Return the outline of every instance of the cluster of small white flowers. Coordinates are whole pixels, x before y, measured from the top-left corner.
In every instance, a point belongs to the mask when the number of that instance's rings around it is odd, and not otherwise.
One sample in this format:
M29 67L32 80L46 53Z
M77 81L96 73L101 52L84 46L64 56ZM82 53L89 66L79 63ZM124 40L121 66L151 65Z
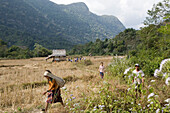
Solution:
M128 88L127 91L130 91L131 88Z
M170 103L170 98L167 99L163 101L166 101L164 102Z
M166 85L170 85L169 81L170 83L170 77L168 77L165 82Z
M74 108L70 108L70 111L74 110Z
M158 74L161 73L162 69L163 69L163 65L168 61L170 61L170 57L169 59L166 59L162 60L161 65L160 63L160 68L155 70L154 75L156 77L158 77Z
M131 68L132 70L132 67L130 67L126 69L125 70L124 74L127 74L128 73Z
M98 105L99 108L102 109L106 106L104 105Z
M150 82L155 82L155 80L151 80Z
M166 59L162 60L161 64L160 65L160 69L158 70L162 71L163 65L168 61L170 61L170 57L169 59Z
M105 81L102 82L105 84L107 84L107 82Z
M154 93L150 93L147 98L149 99L150 98L154 96L155 94Z
M75 103L73 106L75 107L80 105L80 103Z

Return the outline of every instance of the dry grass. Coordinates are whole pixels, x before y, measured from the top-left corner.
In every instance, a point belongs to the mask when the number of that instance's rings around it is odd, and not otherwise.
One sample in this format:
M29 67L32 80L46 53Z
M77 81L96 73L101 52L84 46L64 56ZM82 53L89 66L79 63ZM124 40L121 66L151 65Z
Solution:
M83 93L84 94L88 95L90 90L88 86L92 86L90 87L94 90L98 90L95 87L97 84L99 88L101 86L99 85L98 85L101 80L99 76L98 75L98 67L100 63L100 62L104 62L104 66L111 62L112 57L86 57L86 59L90 59L93 63L90 65L86 66L82 64L67 62L59 62L51 63L50 61L46 62L43 58L37 58L21 60L0 60L0 112L17 112L21 111L25 113L35 112L39 113L42 107L43 108L44 106L46 97L41 94L49 87L47 86L45 81L47 81L43 78L43 74L46 69L51 70L52 73L56 75L65 79L66 81L66 86L69 93L74 95L77 98L81 98ZM56 113L66 112L60 104L55 104L51 106L49 112ZM67 97L67 96L63 94L62 97L63 95L64 102Z

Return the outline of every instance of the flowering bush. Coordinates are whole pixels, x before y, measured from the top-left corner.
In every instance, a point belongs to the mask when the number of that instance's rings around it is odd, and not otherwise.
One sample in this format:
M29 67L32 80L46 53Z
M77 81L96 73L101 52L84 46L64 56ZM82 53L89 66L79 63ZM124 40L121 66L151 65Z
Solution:
M132 84L132 70L134 70L134 68L127 68L129 67L128 63L129 62L124 59L116 59L112 60L114 61L109 67L108 71L107 76L104 81L100 81L100 86L98 91L95 91L91 90L92 86L88 85L89 89L88 92L90 92L89 95L82 95L80 99L76 98L72 98L75 96L72 94L68 94L68 93L65 89L66 93L67 97L68 97L66 101L66 107L69 112L74 112L97 113L101 112L99 113L124 112L155 112L157 113L170 112L170 98L168 98L169 88L169 86L161 83L163 82L159 80L159 78L154 79L149 77L145 80L145 85L141 84L137 85L136 84ZM119 86L113 85L113 84L112 80L116 78L115 76L119 78L123 78L125 79L119 82L121 82ZM110 74L116 74L116 75L110 76ZM121 83L124 86L126 87L121 87ZM160 86L159 88L158 86L158 81ZM120 72L116 71L119 70ZM128 82L123 82L126 81Z

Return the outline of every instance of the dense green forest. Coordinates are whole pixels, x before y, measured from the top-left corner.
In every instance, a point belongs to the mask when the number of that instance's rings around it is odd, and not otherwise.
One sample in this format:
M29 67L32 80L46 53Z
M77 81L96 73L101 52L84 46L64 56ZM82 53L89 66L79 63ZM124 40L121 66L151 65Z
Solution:
M138 30L137 32L136 30L131 28L132 29L126 29L126 30L122 32L114 38L112 39L106 39L103 41L97 38L95 42L90 42L84 45L77 45L71 50L69 52L70 55L78 54L85 55L90 55L88 54L95 55L126 55L129 51L134 50L135 50L137 45L138 45L140 41L140 37L137 34Z
M30 49L34 49L34 44L37 43L49 49L70 49L73 45L80 44L84 44L90 41L94 41L98 38L102 40L106 38L112 38L120 32L124 30L125 28L121 22L117 18L113 16L99 16L94 14L90 12L86 4L82 3L76 3L68 5L59 5L47 0L2 0L0 2L0 38L6 42L7 42L8 46L16 45L17 46L24 46Z
M47 49L44 47L36 43L35 42L34 49L32 50L28 49L28 48L16 46L14 45L8 48L7 43L2 40L0 40L0 58L15 59L22 59L34 57L43 57L47 56L52 53L52 51Z

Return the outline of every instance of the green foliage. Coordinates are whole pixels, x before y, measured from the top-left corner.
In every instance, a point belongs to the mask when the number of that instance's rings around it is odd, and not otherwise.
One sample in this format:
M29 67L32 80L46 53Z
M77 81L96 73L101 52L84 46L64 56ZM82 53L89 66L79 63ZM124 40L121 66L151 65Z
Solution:
M156 79L155 82L151 82L152 77L146 77L146 81L145 79L144 84L145 85L141 84L136 85L131 82L126 83L125 81L132 81L130 77L126 77L125 80L121 79L125 68L129 66L128 64L128 60L127 59L123 59L117 58L118 59L113 59L112 63L110 65L107 70L108 73L106 74L105 79L100 82L100 88L98 85L94 86L90 86L88 90L90 96L88 96L82 93L81 98L79 99L73 99L73 95L68 93L70 93L70 92L66 90L63 91L65 96L67 97L65 103L66 101L66 109L71 112L94 113L100 113L98 112L107 113L111 113L111 112L115 113L124 112L122 113L139 112L143 113L154 112L169 112L170 108L170 103L166 102L165 103L165 99L169 98L169 93L168 86L165 86L165 83L159 78ZM113 85L113 80L117 81L120 80L121 78L120 84L122 85ZM92 91L93 87L99 88L100 89L97 91ZM130 72L125 75L127 76L131 76L132 71L130 69ZM112 73L117 69L120 70L114 73ZM140 89L141 93L138 93Z
M6 55L7 47L7 43L6 43L2 40L0 38L0 57L5 57Z
M0 58L16 59L23 59L35 57L45 57L52 53L52 51L47 49L40 45L36 43L35 46L34 50L29 50L28 48L16 46L14 45L8 48L6 43L4 41L0 40Z
M109 75L121 77L119 78L123 78L124 74L123 75L124 70L128 68L129 62L124 58L113 58L113 59L112 63L108 66L108 69Z
M122 32L114 38L112 39L107 39L103 41L99 40L101 39L96 39L96 41L94 42L90 42L84 45L78 45L76 46L71 50L69 52L70 55L78 54L87 55L90 53L93 55L114 55L118 54L119 55L123 55L127 54L130 50L134 50L139 42L139 38L138 40L136 33L137 31L133 29L126 29L126 30Z
M47 56L50 54L52 54L52 51L49 50L43 47L43 46L36 43L35 43L34 47L35 47L33 51L34 52L34 56L38 57L42 57Z
M152 9L147 11L149 12L148 13L149 17L148 16L144 22L145 25L153 24L157 24L157 25L163 22L164 21L169 21L169 18L164 18L169 15L170 5L170 0L163 0L163 2L160 2L155 5L156 4L154 4Z
M9 46L15 45L20 46L25 46L29 48L29 49L33 49L34 43L38 43L47 48L52 49L56 48L61 49L61 48L70 49L73 45L86 43L90 41L94 41L98 38L102 40L108 37L112 38L120 32L124 30L125 28L121 22L117 18L113 16L98 16L94 14L89 11L87 6L83 3L78 3L67 5L59 5L52 2L48 0L9 0L1 0L0 7L0 35L3 40L9 43Z

